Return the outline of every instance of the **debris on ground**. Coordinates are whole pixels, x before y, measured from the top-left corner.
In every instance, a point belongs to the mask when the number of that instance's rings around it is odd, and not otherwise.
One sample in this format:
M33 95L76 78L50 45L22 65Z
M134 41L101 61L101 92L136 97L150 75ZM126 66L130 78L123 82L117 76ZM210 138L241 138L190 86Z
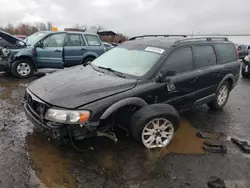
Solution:
M250 153L250 144L249 146L248 142L239 140L235 138L231 138L231 141L237 145L242 151L246 153Z
M207 184L209 188L226 188L226 186L224 180L221 179L221 178L214 176L210 177L210 178Z
M215 147L220 147L222 145L220 141L214 140L207 140L203 142L205 143L204 144L208 146Z
M196 137L197 136L204 139L210 139L210 137L209 133L207 133L199 131L199 132L196 133Z
M221 144L222 145L216 146L209 146L207 145L203 146L203 148L206 152L207 151L211 153L222 153L226 154L227 152L227 147L226 146Z

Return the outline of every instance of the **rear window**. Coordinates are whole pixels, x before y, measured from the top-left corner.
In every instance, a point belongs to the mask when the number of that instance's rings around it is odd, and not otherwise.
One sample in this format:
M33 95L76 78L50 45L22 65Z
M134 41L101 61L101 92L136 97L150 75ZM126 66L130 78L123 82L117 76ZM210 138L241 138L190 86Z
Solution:
M221 64L223 64L235 61L237 60L237 57L235 47L233 44L216 44L214 45L216 50L217 51L220 63Z

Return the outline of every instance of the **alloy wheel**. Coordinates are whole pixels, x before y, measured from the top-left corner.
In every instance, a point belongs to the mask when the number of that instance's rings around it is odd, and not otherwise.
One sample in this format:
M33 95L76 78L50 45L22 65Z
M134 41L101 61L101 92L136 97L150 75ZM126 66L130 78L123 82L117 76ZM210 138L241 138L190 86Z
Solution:
M26 76L30 73L31 69L31 68L29 64L25 62L20 62L22 63L18 64L17 69L17 73L22 76Z
M217 98L217 102L219 106L221 106L225 104L227 100L229 91L227 86L225 85L223 85L219 90Z
M149 122L144 128L142 132L141 139L142 137L142 142L144 145L146 147L150 149L151 148L162 148L167 146L173 138L174 132L174 127L172 123L167 119L163 118L156 118Z

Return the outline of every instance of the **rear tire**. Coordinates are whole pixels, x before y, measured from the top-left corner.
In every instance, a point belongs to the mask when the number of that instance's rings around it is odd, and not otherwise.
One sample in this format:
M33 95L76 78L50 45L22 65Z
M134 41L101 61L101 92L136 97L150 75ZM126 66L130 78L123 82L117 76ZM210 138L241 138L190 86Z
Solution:
M12 63L11 68L11 72L13 75L14 76L20 78L28 78L32 76L34 72L34 67L32 63L27 59L19 59L21 60L16 60Z
M96 58L94 57L88 57L83 61L83 65L88 64L86 63L91 62Z
M132 137L139 142L141 142L145 147L149 149L154 148L161 148L165 147L170 143L173 138L174 132L177 131L180 125L180 118L178 113L173 106L165 104L155 104L147 106L140 109L133 114L130 120L130 129L132 133Z
M224 107L227 102L230 92L230 87L228 82L224 82L220 87L218 90L217 95L216 93L216 98L211 102L207 104L208 106L209 107L216 110L220 110Z

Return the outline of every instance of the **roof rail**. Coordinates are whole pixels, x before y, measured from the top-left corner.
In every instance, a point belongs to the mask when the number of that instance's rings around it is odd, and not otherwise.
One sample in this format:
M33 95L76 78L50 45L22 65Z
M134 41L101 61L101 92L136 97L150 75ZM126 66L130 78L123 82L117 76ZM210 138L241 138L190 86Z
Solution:
M129 39L130 40L134 40L138 38L153 37L187 37L187 35L143 35L141 36L136 36Z
M188 38L177 41L176 41L175 45L177 45L182 42L195 41L205 40L208 41L216 40L229 41L227 37L196 37L194 38Z

